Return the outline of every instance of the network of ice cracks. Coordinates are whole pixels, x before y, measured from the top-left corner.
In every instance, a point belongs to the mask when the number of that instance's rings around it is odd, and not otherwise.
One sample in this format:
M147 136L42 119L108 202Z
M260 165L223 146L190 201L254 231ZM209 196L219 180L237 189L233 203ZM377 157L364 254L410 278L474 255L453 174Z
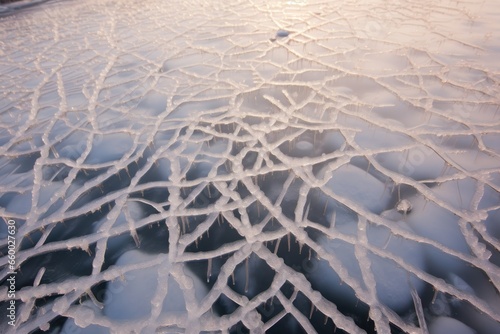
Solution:
M500 13L493 1L270 1L123 1L49 1L41 5L0 18L0 214L17 222L17 323L14 329L7 324L7 224L1 224L1 332L98 333L301 333L451 333L500 333L500 180L499 47L495 39Z

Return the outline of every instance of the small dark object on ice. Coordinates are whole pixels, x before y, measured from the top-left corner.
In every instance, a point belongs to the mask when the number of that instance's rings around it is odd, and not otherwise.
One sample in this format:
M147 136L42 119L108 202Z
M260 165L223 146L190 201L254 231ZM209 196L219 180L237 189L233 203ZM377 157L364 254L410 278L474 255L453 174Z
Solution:
M280 29L279 29L274 37L270 38L270 41L274 42L275 41L279 38L283 38L289 36L290 32L286 30Z
M289 36L290 32L286 30L280 29L279 29L276 34L276 37L285 37Z

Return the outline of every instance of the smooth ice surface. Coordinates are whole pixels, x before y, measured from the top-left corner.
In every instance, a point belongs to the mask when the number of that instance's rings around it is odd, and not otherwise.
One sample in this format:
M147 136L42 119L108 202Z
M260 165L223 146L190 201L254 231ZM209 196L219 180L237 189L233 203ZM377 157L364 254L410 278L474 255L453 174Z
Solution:
M470 328L459 321L455 319L447 317L439 317L434 319L431 324L429 328L429 334L444 334L448 333L463 334L472 334L477 333Z
M185 274L186 278L181 276L181 281L186 280L186 286L182 289L174 276L170 275L173 270L172 264L167 261L161 262L161 269L157 266L151 266L145 269L130 270L124 276L123 280L119 279L113 281L108 284L106 292L108 298L104 302L103 313L112 319L129 320L146 319L151 313L153 307L158 307L161 314L182 314L187 313L184 295L184 289L193 291L200 301L207 293L207 289L198 277L194 276L191 272ZM148 254L144 254L136 250L132 250L119 257L115 265L120 266L139 264L157 259L161 257ZM159 294L166 294L162 303L154 302L155 296ZM169 281L165 291L162 291L162 287L158 288L158 282ZM167 272L167 275L162 275L158 272ZM166 254L162 256L166 259Z
M0 8L0 215L5 222L0 226L0 333L57 333L81 329L85 332L148 333L162 332L253 333L418 333L446 331L488 333L500 332L500 227L500 89L499 62L500 8L496 0L472 1L348 0L252 1L71 0L65 1L25 1ZM6 323L8 260L8 218L16 223L16 287L17 323L14 329ZM182 296L182 313L168 313L172 293ZM125 260L130 254L138 256L133 264ZM130 288L114 295L126 283Z

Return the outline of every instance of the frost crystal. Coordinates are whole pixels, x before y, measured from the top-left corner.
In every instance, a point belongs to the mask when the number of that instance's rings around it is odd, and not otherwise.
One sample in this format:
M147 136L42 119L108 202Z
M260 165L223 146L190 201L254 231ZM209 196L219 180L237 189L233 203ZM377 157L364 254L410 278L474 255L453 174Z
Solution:
M500 28L500 13L496 1L304 1L182 1L90 0L86 1L25 1L0 6L0 235L1 269L0 324L1 333L335 333L500 333L500 101L499 47L495 37ZM15 222L15 262L9 258L10 221ZM7 324L9 301L16 300L16 327ZM8 297L10 271L16 270L15 297Z

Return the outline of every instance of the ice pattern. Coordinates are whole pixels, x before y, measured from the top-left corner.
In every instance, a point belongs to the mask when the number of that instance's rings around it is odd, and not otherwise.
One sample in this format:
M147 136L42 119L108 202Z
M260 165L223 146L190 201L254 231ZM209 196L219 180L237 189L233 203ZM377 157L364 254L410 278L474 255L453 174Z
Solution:
M69 0L25 2L0 6L0 212L0 316L0 332L13 333L474 333L500 333L500 100L499 49L500 9L495 0L473 1L346 0L206 1ZM15 221L16 325L8 325L8 220Z

